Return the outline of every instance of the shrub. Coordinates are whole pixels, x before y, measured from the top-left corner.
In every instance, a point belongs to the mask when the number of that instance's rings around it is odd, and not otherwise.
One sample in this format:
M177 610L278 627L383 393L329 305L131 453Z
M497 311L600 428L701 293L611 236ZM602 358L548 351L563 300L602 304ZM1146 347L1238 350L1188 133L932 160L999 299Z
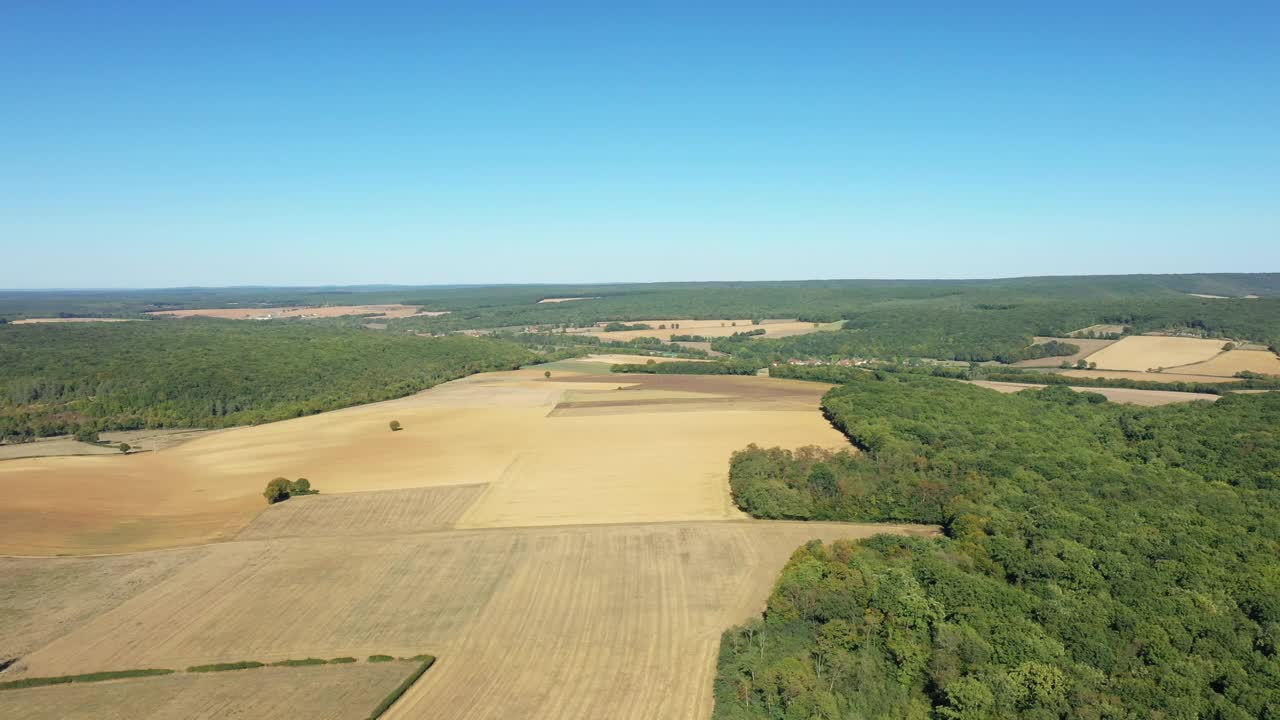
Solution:
M401 423L397 420L392 420L389 424L390 430L393 432L398 431L402 429Z
M291 667L306 666L323 665L328 664L329 661L317 658L307 658L305 659L289 659L272 663L271 666L276 667Z
M75 440L82 442L95 444L99 442L99 437L97 431L90 428L81 428L75 432Z
M130 445L122 442L117 446L119 451L124 454L128 453L133 449Z
M368 657L368 662L374 663L394 661L396 659L392 656L383 654L376 654Z
M286 500L290 497L291 482L282 477L277 477L269 481L263 494L269 504L274 504Z
M289 495L307 495L316 494L319 492L312 489L309 480L305 478L299 478L289 484Z
M356 661L355 657L345 656L343 657L334 658L329 661L330 664L345 664L357 662Z
M240 662L220 663L193 666L187 667L187 672L196 673L229 671L260 668L265 666L265 664L257 661L238 661Z
M136 669L132 670L113 671L64 676L26 678L14 681L0 682L0 690L29 688L72 683L96 682L119 679L165 675L174 673L172 669Z

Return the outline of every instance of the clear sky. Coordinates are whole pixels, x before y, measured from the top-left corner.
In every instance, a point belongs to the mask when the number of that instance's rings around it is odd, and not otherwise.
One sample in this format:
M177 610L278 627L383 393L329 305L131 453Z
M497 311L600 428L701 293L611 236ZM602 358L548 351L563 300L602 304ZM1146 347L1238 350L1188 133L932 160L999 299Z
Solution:
M1119 272L1280 271L1280 2L1216 2L804 3L355 3L13 2L0 9L0 287L155 287L176 285L536 282L994 276Z

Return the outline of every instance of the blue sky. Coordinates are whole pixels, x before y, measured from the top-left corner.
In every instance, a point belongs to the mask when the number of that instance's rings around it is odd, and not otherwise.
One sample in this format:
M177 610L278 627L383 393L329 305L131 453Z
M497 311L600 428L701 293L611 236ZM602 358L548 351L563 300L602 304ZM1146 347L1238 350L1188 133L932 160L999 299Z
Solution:
M19 2L0 10L0 287L154 287L175 285L536 282L992 276L1118 272L1278 271L1280 262L1280 8L1275 2L1127 5L1123 3L642 3L419 3L370 7L321 3Z

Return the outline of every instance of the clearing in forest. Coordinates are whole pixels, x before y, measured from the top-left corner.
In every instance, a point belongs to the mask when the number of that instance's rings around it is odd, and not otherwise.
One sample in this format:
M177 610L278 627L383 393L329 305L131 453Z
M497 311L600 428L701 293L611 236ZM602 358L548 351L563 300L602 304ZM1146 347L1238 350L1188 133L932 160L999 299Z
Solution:
M1145 371L1156 368L1171 368L1209 360L1222 352L1227 340L1164 336L1144 336L1126 337L1086 358L1089 363L1096 363L1097 369L1112 370Z
M1069 377L1131 380L1143 382L1162 383L1222 383L1239 382L1239 378L1198 374L1182 373L1185 368L1195 366L1185 366L1174 371L1153 372L1074 369L1057 373Z
M1112 402L1145 406L1154 406L1202 400L1216 403L1220 396L1214 394L1142 389L1116 388L1071 387L1074 391L1100 394ZM1042 388L1047 386L1035 384L993 381L964 381L975 385L1005 393L1012 393L1034 388Z
M604 322L590 328L571 330L567 332L599 337L603 340L624 342L643 337L655 337L668 342L672 336L680 335L712 338L727 337L737 333L764 330L764 334L758 337L775 338L806 334L823 330L837 329L843 323L815 323L796 320L770 319L764 320L759 324L753 324L751 319L669 320L671 319L628 321L626 325L648 325L651 329L637 330L604 331ZM673 324L680 327L673 328Z
M1280 357L1268 350L1247 350L1235 349L1223 353L1207 361L1178 367L1166 372L1180 377L1184 374L1196 374L1206 376L1219 376L1223 378L1231 378L1238 372L1249 372L1280 376Z
M1127 326L1118 324L1096 324L1067 333L1069 337L1074 337L1083 336L1091 334L1098 335L1113 335L1122 334Z
M325 318L355 315L366 315L379 318L401 318L415 316L437 316L447 314L447 311L423 311L420 307L400 304L381 304L377 305L251 307L195 309L152 311L147 315L182 317L208 317L226 319L257 320L293 318Z
M1036 336L1034 344L1041 345L1053 341L1072 344L1080 348L1079 352L1069 356L1056 356L1020 361L1012 364L1016 367L1058 367L1064 362L1074 365L1078 361L1115 343L1115 340L1102 340L1082 338L1060 338Z

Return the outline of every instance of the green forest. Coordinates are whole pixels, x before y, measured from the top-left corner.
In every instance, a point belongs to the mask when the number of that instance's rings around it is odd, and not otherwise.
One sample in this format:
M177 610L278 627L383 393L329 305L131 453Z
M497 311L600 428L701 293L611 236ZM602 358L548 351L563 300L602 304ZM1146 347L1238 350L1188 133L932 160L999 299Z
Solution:
M1009 395L922 374L857 372L823 398L824 412L861 450L840 452L746 448L731 459L731 488L735 501L754 517L936 523L945 535L933 540L880 536L867 542L812 543L798 550L781 574L762 617L724 635L718 669L715 717L721 720L804 718L929 719L1073 718L1280 719L1280 394L1226 395L1219 400L1145 408L1108 403L1095 394L1054 387Z
M276 323L190 319L153 322L13 325L0 326L0 438L11 441L73 432L81 428L104 430L168 427L220 427L267 422L403 396L470 373L514 368L540 357L512 343L460 336L425 338L317 323L290 322Z

